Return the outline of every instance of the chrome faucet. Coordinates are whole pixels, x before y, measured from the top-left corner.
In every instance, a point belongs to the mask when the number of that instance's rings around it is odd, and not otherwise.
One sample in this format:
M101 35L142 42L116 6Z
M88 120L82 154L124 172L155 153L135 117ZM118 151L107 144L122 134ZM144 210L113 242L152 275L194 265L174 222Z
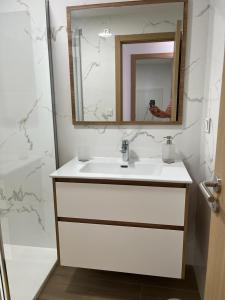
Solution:
M122 148L121 146L122 159L124 162L128 162L129 160L129 141L127 140L122 140Z

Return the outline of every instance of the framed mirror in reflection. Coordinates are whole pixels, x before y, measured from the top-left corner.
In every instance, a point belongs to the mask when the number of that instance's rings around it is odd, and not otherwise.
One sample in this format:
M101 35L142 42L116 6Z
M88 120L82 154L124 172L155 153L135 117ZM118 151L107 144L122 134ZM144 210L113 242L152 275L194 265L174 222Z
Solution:
M131 116L127 115L129 109L124 109L123 120L131 121L157 121L158 119L163 120L170 120L172 116L172 107L176 107L176 102L172 104L172 81L173 57L173 53L163 53L151 54L135 54L131 56ZM126 98L122 99L125 103Z
M119 124L182 124L183 89L184 74L187 9L187 1L168 1L168 3L157 3L165 1L148 1L119 2L71 7L67 7L70 74L71 96L73 119L74 125Z

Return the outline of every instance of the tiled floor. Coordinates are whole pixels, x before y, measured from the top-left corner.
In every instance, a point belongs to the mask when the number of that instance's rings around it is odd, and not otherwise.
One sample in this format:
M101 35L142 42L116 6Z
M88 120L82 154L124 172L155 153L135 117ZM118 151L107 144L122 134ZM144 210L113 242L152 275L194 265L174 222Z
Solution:
M171 299L182 300L200 300L199 293L198 295L194 274L191 268L187 268L186 280L169 279L154 277L119 273L91 270L78 269L61 267L58 267L51 276L45 288L38 299L41 300L109 300L163 300Z

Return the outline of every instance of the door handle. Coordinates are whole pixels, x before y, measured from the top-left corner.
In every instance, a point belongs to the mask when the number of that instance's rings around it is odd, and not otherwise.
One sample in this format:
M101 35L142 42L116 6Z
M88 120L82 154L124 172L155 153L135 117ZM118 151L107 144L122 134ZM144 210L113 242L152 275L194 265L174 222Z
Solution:
M218 213L219 211L219 204L217 199L212 193L209 188L211 187L215 193L220 193L222 188L222 184L221 179L216 176L215 177L214 181L204 181L199 184L201 190L205 198L209 204L214 213Z

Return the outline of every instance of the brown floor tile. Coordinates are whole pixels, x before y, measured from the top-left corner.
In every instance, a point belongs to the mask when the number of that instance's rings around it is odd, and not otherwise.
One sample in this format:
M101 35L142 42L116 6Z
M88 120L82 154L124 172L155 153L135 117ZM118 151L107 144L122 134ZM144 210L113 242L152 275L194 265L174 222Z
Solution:
M178 289L168 288L156 286L144 286L142 289L141 296L141 300L166 300L170 299L187 300L200 300L200 298L197 291L190 291Z
M130 274L92 270L70 268L60 267L59 265L51 276L47 284L38 299L43 300L108 300L166 300L170 298L177 298L181 300L199 300L195 279L192 269L187 269L186 280L180 280L163 278Z
M192 268L193 267L187 267L186 269L185 280L179 279L165 278L161 277L147 276L141 276L140 280L142 285L146 285L165 287L175 289L187 290L191 291L195 291L198 289L197 286L194 272Z

